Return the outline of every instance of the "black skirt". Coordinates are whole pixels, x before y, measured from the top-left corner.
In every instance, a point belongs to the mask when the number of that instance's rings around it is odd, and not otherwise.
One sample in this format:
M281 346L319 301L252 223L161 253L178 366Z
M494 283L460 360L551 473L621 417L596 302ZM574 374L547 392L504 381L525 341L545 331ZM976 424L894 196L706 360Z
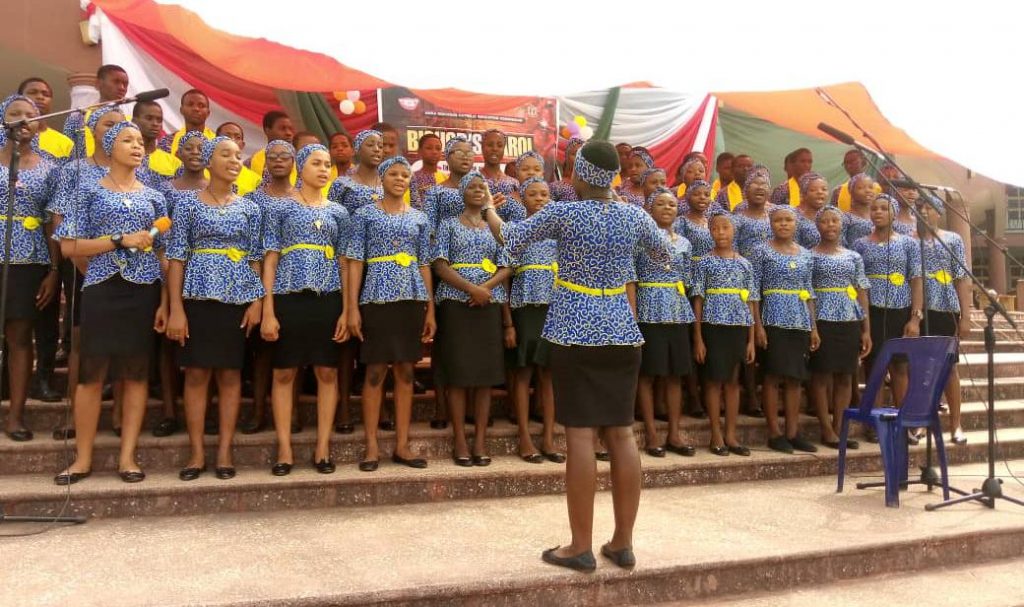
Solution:
M516 332L517 345L515 349L510 352L510 366L521 368L529 367L534 365L547 366L549 362L550 348L550 343L541 338L542 331L546 318L548 309L548 305L528 305L511 310L512 317Z
M653 377L679 376L690 375L693 367L690 339L690 323L639 323L638 325L645 341L642 347L641 375Z
M811 353L809 365L810 369L813 373L827 374L855 374L859 368L860 338L862 322L858 321L841 322L825 321L818 321L817 326L820 339L820 345L817 351Z
M549 356L555 400L555 413L557 422L568 427L588 427L629 426L633 424L637 383L642 356L640 347L627 345L589 346L567 346L551 343Z
M317 293L309 290L274 296L275 314L280 325L279 337L274 346L271 365L275 368L296 368L307 366L337 367L339 359L340 346L333 338L338 319L343 309L340 292Z
M241 369L244 365L246 341L245 331L240 328L248 304L232 304L211 300L194 300L190 299L183 302L190 336L178 353L178 364L183 368ZM258 333L259 329L254 327L253 332Z
M763 374L802 381L808 378L808 361L810 342L810 331L769 326L764 326L768 342L767 348L759 351L759 361Z
M36 296L42 282L48 273L48 266L39 264L10 264L8 278L6 296L6 319L11 320L34 320L38 314L36 306ZM6 182L1 186L6 187Z
M456 301L446 300L437 305L438 332L433 353L439 365L439 381L448 387L481 387L498 385L505 381L501 304L494 303L484 306L472 306Z
M365 304L360 306L363 338L359 353L360 361L365 364L373 364L406 362L415 363L421 359L423 350L421 339L426 310L426 303L419 301L398 301L382 304Z
M870 306L869 313L871 327L872 349L866 359L869 368L870 368L885 342L889 339L899 338L903 336L904 328L910 318L910 308L892 309ZM902 355L898 355L893 359L898 361L907 359Z
M703 379L711 381L720 382L730 381L736 371L737 366L743 365L745 361L747 342L750 328L742 325L716 325L702 323L701 327L703 340L706 350L705 362L702 368Z
M83 288L81 299L81 357L80 383L93 383L106 377L111 380L121 379L138 381L147 380L150 359L156 334L153 329L155 314L160 298L160 283L142 284L130 282L117 274L99 283Z

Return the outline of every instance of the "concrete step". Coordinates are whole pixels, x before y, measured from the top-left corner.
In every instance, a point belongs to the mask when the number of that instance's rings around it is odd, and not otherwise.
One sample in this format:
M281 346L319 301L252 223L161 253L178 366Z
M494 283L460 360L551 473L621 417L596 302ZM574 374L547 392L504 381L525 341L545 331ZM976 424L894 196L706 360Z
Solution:
M598 556L598 570L590 576L553 567L540 561L541 550L566 542L568 533L563 496L553 495L495 500L258 513L144 518L135 521L99 520L30 537L4 539L5 549L18 556L6 563L4 572L19 583L0 585L0 604L26 607L61 605L120 607L130 605L324 606L328 605L479 606L614 606L688 600L723 600L756 591L778 593L886 574L932 572L941 567L973 567L1024 556L1024 518L1008 503L992 511L970 503L930 514L922 509L940 496L916 488L903 494L903 508L885 509L880 489L834 494L834 480L825 476L768 482L680 487L644 491L633 539L639 565L627 573ZM601 492L595 501L594 549L611 536L613 521L610 494ZM953 468L957 479L984 473L982 465ZM131 571L132 584L111 583L112 572ZM5 533L34 531L40 526L5 524ZM1024 497L1021 486L1007 479L1007 494ZM1017 475L1024 475L1024 461L1010 462ZM85 489L73 488L72 506Z
M353 465L341 466L335 474L318 475L308 462L300 460L289 477L272 477L268 468L240 468L237 478L220 482L210 472L194 482L181 482L173 470L151 470L144 483L125 484L112 472L102 472L73 486L66 511L100 517L152 516L272 510L337 506L390 505L467 499L472 500L558 493L564 491L563 466L554 464L528 464L513 456L498 456L490 467L461 468L448 461L434 461L426 470L415 470L384 461L377 473L362 473ZM750 445L755 449L751 457L717 457L702 448L692 459L673 455L662 459L643 455L645 486L658 487L794 478L835 474L838 453L827 448L815 454L784 455L760 445ZM0 493L5 499L5 509L11 514L51 514L64 508L68 491L51 483L52 474L30 474L0 476ZM985 432L968 433L968 445L948 448L947 453L951 464L983 461L987 453ZM877 471L881 468L877 446L864 443L859 451L849 451L848 468L850 475ZM1024 428L999 431L998 455L1004 458L1024 458ZM600 486L608 487L608 465L599 465ZM924 445L912 449L913 461L921 461Z

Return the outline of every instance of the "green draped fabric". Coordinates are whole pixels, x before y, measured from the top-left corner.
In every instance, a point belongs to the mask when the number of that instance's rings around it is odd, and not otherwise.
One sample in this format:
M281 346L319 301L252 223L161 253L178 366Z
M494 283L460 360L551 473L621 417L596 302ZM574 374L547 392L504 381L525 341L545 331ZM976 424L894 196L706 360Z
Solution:
M302 129L314 133L324 141L328 141L331 134L338 132L347 132L330 107L322 94L314 93L279 90L275 92L279 100L286 111L300 123Z
M599 140L608 140L619 100L621 89L620 87L609 88L602 113L601 117L592 137L592 139Z

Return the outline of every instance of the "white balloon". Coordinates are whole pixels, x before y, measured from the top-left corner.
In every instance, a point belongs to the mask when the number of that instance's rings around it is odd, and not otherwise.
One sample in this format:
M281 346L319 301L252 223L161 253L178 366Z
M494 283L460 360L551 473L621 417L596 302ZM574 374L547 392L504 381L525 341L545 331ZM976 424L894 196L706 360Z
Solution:
M579 130L579 137L584 140L588 140L592 137L594 133L592 127L588 126L580 127Z
M345 99L340 102L339 107L342 114L347 115L351 115L355 110L355 105L353 101L349 99Z

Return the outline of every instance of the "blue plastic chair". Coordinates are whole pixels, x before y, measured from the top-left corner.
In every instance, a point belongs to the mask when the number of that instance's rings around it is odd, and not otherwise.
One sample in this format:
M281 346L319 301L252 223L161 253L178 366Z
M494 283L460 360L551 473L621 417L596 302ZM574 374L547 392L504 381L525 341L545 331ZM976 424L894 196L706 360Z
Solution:
M851 420L873 426L878 436L884 473L885 501L887 507L899 507L899 492L901 485L907 483L909 461L907 437L907 429L927 428L934 438L938 456L944 500L949 500L947 463L938 411L942 394L953 365L957 363L957 342L953 337L932 336L926 337L893 339L886 342L875 362L858 407L844 410L840 437L837 492L842 492L844 484L848 432ZM875 408L874 404L892 359L899 354L905 355L909 362L909 379L907 393L900 408Z

